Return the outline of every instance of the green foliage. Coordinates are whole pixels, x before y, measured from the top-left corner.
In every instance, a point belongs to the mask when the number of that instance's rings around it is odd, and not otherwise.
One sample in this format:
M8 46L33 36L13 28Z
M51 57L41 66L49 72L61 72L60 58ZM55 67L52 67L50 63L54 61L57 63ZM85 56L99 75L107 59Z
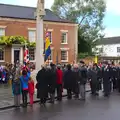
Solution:
M103 22L104 14L105 16L106 5L104 0L55 0L53 5L52 8L53 12L61 18L69 20L74 22L78 24L79 26L79 30L80 30L79 34L79 38L82 38L85 42L86 40L86 44L88 44L92 47L90 48L94 47L99 40L104 37L103 31L104 29ZM82 44L81 41L81 39L79 39L79 43Z
M26 45L31 48L35 48L36 47L36 43L34 42L30 42Z
M79 59L83 59L89 56L89 54L87 53L79 53L78 56Z
M15 44L20 44L25 45L25 44L29 47L35 47L36 45L36 43L34 42L30 43L25 37L21 36L3 36L1 37L0 38L0 45L12 46L10 45Z

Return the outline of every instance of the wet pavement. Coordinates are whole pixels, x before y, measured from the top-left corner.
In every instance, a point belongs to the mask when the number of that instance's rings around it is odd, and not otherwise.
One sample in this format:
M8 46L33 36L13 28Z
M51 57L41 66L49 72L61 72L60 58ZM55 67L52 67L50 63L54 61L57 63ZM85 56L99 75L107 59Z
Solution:
M120 94L116 93L111 93L113 94L109 97L111 98L104 98L102 95L102 94L98 97L91 97L87 92L87 98L86 102L81 101L77 100L67 100L65 97L64 100L61 102L55 102L55 104L54 105L47 103L46 107L40 107L40 105L38 104L34 104L33 108L29 107L25 109L22 108L18 109L13 109L4 111L0 111L0 119L3 120L120 120L120 99Z
M0 108L8 107L9 106L13 106L14 104L14 100L12 92L12 87L9 85L0 85ZM39 100L35 97L37 96L35 92L34 98L34 102L35 101ZM90 86L88 84L86 88L88 89L86 90L90 90ZM66 92L66 90L64 90L63 95L64 95L68 94ZM29 103L29 98L28 101ZM21 102L22 104L22 101Z

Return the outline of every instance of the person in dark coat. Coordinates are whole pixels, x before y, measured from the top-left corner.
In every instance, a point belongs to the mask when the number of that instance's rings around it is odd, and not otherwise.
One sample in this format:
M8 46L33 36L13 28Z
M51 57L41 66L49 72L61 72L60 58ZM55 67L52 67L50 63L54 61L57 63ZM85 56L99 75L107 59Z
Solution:
M49 87L50 99L50 103L54 103L55 95L55 91L57 80L57 76L56 67L52 62L49 67L51 69L48 69L47 76L47 78L49 82Z
M73 71L71 70L71 66L69 63L67 66L67 70L65 71L63 79L64 83L64 87L67 91L67 95L68 97L66 98L71 99L72 99L72 92L75 86L73 86L75 82L74 79L73 75Z
M118 91L120 94L120 62L119 65L117 67L117 83Z
M42 68L37 74L36 78L37 82L36 86L37 90L37 98L40 98L40 103L44 105L45 105L47 97L48 97L48 82L46 76L46 70L44 65L43 64Z
M111 85L111 80L110 82L111 78L111 68L109 64L107 63L106 62L105 67L103 73L103 82L104 92L104 96L107 97L110 95L110 91L111 87L110 89Z
M87 69L85 66L85 65L84 61L80 61L80 65L79 74L79 80L80 82L79 87L81 98L80 100L85 100L85 96L86 98L85 94L86 92L85 88L87 81L88 76Z
M75 82L73 86L75 86L73 89L73 91L75 95L76 100L78 97L79 99L79 82L78 84L79 80L79 68L77 64L74 64L73 67L73 74L74 80Z
M112 79L113 91L117 89L117 69L115 65L114 66L114 62L112 62L112 67L111 65L112 70L111 73Z
M91 92L92 95L98 95L97 90L98 85L97 72L97 67L95 63L91 68L88 69L88 75L90 80Z

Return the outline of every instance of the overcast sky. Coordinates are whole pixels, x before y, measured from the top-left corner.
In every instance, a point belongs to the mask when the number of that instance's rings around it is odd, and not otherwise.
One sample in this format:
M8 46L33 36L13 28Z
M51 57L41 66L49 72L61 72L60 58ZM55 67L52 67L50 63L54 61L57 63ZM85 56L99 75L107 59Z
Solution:
M120 0L106 0L107 5L107 9L106 14L104 20L104 24L106 28L104 32L105 32L106 37L116 36L120 36ZM28 6L36 6L37 2L37 0L0 0L0 3L11 4L19 5ZM49 8L50 9L54 1L55 0L45 0L45 8Z

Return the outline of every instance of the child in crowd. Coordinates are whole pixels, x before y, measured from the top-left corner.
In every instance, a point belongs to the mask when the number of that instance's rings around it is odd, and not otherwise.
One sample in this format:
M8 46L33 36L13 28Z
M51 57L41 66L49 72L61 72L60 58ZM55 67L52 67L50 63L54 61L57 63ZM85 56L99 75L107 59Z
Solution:
M15 107L20 107L20 102L21 88L21 84L19 79L17 79L13 81L12 84L12 89L14 97L14 103Z
M34 89L35 89L34 86L34 81L31 76L28 83L28 89L30 102L31 107L33 105L33 101Z
M23 103L23 107L27 107L27 101L28 87L28 82L30 78L30 77L26 70L23 70L22 72L22 76L20 78L22 89L22 95Z

